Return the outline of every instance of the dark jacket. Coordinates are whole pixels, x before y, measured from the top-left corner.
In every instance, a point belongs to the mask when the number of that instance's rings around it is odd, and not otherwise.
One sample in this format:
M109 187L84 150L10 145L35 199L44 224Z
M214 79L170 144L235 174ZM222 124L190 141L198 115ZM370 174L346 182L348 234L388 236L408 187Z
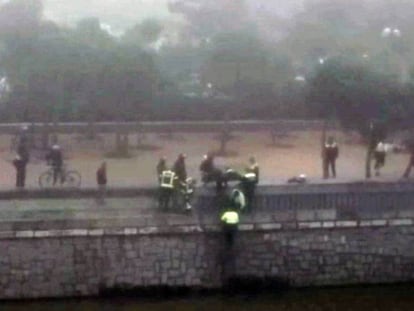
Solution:
M48 164L53 166L54 167L62 167L63 163L63 157L62 152L60 149L56 150L53 149L49 151L46 157L46 160Z
M107 183L107 176L106 169L105 167L101 167L97 170L96 174L97 184L100 185L106 185Z
M337 144L335 143L330 144L326 143L324 147L324 151L326 159L330 160L334 160L338 157L339 153L339 149Z
M214 171L214 166L213 159L211 158L207 158L202 161L199 168L201 172L208 173L212 173L210 172Z
M177 176L180 181L185 181L187 178L187 174L186 169L185 162L184 158L178 158L174 164L173 170Z

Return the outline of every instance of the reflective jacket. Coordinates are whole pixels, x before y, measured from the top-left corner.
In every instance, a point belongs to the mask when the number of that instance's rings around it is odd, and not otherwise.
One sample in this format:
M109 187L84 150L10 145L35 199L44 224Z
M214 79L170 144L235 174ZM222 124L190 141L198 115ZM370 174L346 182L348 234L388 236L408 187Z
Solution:
M221 217L221 221L226 224L229 225L237 225L239 222L239 216L237 212L233 211L225 211Z
M176 178L176 174L172 171L168 170L161 172L160 184L161 188L172 189L174 188L174 183Z

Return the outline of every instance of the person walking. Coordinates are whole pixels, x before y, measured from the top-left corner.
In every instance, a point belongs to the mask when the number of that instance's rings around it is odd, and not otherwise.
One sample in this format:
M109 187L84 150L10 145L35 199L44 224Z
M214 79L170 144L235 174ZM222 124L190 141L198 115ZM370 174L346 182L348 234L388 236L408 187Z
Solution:
M105 199L106 192L107 178L107 169L106 162L102 162L98 169L97 168L96 177L98 188L98 202L100 203L104 203Z
M374 163L375 174L376 176L380 176L380 172L381 168L385 166L386 152L386 148L385 144L381 141L379 141L375 148L374 152L375 164Z
M25 187L26 171L26 167L27 163L20 155L16 155L15 159L13 160L13 164L16 170L16 187L19 188L23 188Z
M330 174L330 170L331 171L332 177L336 179L336 161L339 155L339 148L337 143L334 138L335 137L330 136L327 140L324 146L323 152L324 170L324 178L329 178Z

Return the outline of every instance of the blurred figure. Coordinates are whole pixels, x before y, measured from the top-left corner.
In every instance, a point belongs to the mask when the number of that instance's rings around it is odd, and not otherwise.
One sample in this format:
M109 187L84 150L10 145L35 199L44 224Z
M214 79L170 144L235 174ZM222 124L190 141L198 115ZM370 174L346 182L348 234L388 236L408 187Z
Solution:
M161 181L161 176L163 171L167 170L167 166L166 157L164 156L160 158L158 163L156 167L157 176L158 180L158 183L162 182Z
M177 177L179 181L185 183L187 178L187 174L186 167L185 163L186 155L181 153L178 157L175 163L174 162L173 170Z
M161 175L159 187L159 208L165 210L169 208L170 201L173 195L176 183L177 183L177 177L174 171L166 169L161 173Z
M224 212L221 216L220 218L221 222L222 222L224 235L226 248L227 250L232 249L234 243L234 239L235 235L237 232L239 221L239 215L238 213L235 209L231 207L227 207Z
M331 177L336 178L336 161L339 155L339 150L338 145L334 139L334 137L330 136L327 140L324 146L323 152L324 178L329 178L330 174L330 169L333 176Z
M59 177L61 185L63 182L63 155L60 147L58 144L54 144L51 149L46 156L46 160L48 165L52 167L53 171L53 185L55 185Z
M104 203L106 191L107 179L107 175L106 162L102 162L102 163L99 168L98 168L96 173L96 177L98 188L99 193L98 196L98 200L100 203Z
M259 167L254 157L249 158L249 166L245 169L245 173L242 177L241 182L241 184L246 201L246 210L251 210L254 201L256 185L258 184L259 176Z
M16 187L19 188L23 188L25 187L26 169L27 162L19 155L16 155L15 159L13 160L13 164L16 170Z
M409 148L410 150L410 158L409 163L403 175L403 178L409 178L411 171L411 170L414 165L414 144Z
M380 169L385 166L386 152L386 148L385 144L381 141L379 141L375 148L374 152L375 166L374 164L375 174L376 176L380 176Z
M239 211L243 211L245 209L246 205L246 201L244 193L240 190L238 189L234 189L231 194L231 201L232 205L235 209Z
M248 173L252 173L255 174L255 183L258 184L259 182L259 166L255 158L253 156L249 158L249 165L246 169L247 174Z

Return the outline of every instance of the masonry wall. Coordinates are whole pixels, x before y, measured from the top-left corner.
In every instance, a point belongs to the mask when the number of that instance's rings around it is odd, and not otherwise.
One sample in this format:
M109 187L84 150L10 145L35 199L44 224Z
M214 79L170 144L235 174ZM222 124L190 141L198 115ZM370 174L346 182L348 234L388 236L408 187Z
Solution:
M268 277L283 280L293 286L312 286L413 281L414 277L414 193L411 186L384 189L361 189L346 196L346 189L332 191L328 193L317 192L309 188L295 194L286 190L281 193L262 188L259 192L256 209L252 214L243 215L232 253L226 252L213 198L206 194L200 197L193 214L172 219L170 214L165 217L170 220L165 227L158 223L134 222L115 222L116 226L97 226L98 222L83 223L67 221L62 228L55 224L32 227L28 224L0 226L0 299L8 299L97 295L103 289L118 287L143 287L157 285L182 286L216 288L222 286L226 278L233 276L247 276Z

